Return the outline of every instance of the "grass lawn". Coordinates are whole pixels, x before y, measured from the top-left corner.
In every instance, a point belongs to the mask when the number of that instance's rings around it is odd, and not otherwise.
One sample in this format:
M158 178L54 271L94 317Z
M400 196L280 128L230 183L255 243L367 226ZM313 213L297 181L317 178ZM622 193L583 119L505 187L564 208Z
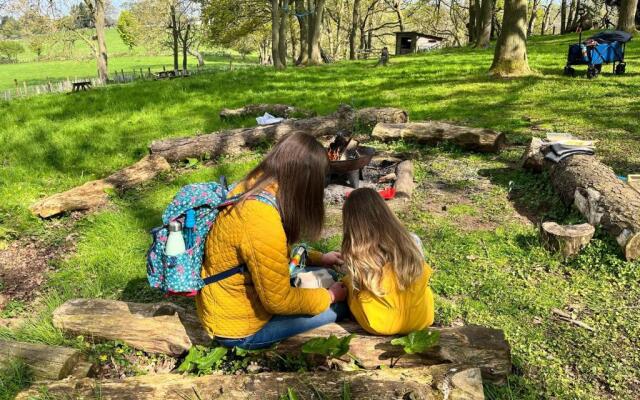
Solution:
M495 81L486 77L493 51L449 49L422 55L393 58L388 68L371 68L375 61L346 62L322 67L293 69L280 72L260 68L208 74L186 79L134 83L70 95L50 95L0 104L0 247L30 241L63 251L49 263L48 279L34 302L11 301L0 316L22 319L20 327L0 328L0 337L78 345L76 340L64 338L51 324L51 310L72 297L95 297L145 301L157 300L160 296L146 288L144 255L149 243L148 230L158 223L163 208L179 187L187 183L215 179L220 173L238 179L256 163L259 153L178 170L116 197L110 207L94 214L42 221L31 216L26 208L35 200L106 175L141 158L152 139L189 135L253 122L249 119L233 123L219 121L218 110L254 102L283 102L329 114L342 102L357 106L395 106L407 109L412 120L431 119L446 120L505 131L512 147L498 155L469 154L450 147L418 148L396 144L398 148L413 152L417 167L418 194L400 218L423 238L428 259L435 269L432 285L437 295L437 324L476 323L503 329L512 347L515 372L506 388L486 387L488 398L513 399L635 399L640 389L640 319L636 309L640 295L640 263L622 262L618 248L600 231L592 243L577 259L565 263L540 248L535 225L522 215L547 216L564 222L578 221L580 216L560 205L544 177L518 171L515 167L528 137L550 131L566 131L598 141L599 156L621 174L640 172L640 105L637 97L640 92L640 44L632 41L628 49L628 74L621 76L604 75L595 80L562 77L567 45L575 41L575 36L533 38L529 44L530 63L540 74L522 79ZM565 309L595 328L594 333L552 319L551 308ZM338 245L340 237L335 235L319 245L326 248ZM7 376L19 376L14 368Z

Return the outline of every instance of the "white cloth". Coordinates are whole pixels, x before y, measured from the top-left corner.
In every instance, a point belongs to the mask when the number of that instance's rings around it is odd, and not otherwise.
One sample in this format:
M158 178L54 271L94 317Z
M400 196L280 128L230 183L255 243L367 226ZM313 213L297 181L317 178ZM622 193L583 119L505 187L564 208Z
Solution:
M256 118L258 125L268 125L277 123L281 122L285 118L282 118L276 117L270 114L265 112L266 113L262 116Z

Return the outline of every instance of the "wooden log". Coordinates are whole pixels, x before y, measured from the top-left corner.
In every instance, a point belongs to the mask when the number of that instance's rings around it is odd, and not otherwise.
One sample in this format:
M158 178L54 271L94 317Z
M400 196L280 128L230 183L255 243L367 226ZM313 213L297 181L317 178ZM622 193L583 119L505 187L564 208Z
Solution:
M243 107L235 109L231 109L225 108L221 110L219 115L221 119L227 119L251 116L257 116L265 114L263 113L268 113L276 117L288 118L295 117L301 117L308 118L316 116L315 111L300 109L290 105L280 104L250 104Z
M80 360L81 356L81 351L71 348L33 343L27 343L12 341L0 340L0 364L4 364L13 359L22 360L29 368L36 380L55 380L62 379L70 375Z
M543 150L546 146L545 143L542 139L534 137L526 149L521 158L520 162L520 166L524 169L529 170L535 172L540 172L543 170L545 163L544 157Z
M68 301L53 312L53 324L66 333L110 340L120 340L134 347L145 351L179 355L195 344L211 344L211 338L205 333L193 312L169 303L140 304L109 300L88 300L79 299ZM279 344L278 351L288 352L299 352L302 344L313 337L334 335L343 336L353 333L357 334L351 342L351 351L366 368L372 369L382 366L390 366L393 360L398 367L412 367L430 365L446 362L480 367L485 378L498 383L502 383L511 370L510 350L502 331L478 326L466 326L454 328L433 328L441 331L440 345L423 355L406 355L396 360L402 353L400 347L390 345L390 337L373 336L366 333L355 322L328 325L289 339Z
M166 160L160 156L152 155L145 157L133 165L117 172L104 179L91 181L67 191L47 197L33 204L30 209L33 213L41 217L46 218L66 212L73 211L94 209L105 205L108 201L107 190L123 190L134 187L153 178L161 172L170 170L170 166Z
M575 155L564 159L557 163L544 160L542 165L544 169L548 170L553 187L567 206L574 205L586 219L588 223L594 226L600 226L615 238L622 250L627 260L635 260L640 259L640 194L631 187L619 179L612 169L601 162L595 156L581 155ZM523 156L523 166L537 164L537 161L526 162L527 159L539 158L532 149L539 148L540 153L544 153L547 147L544 143L540 144L532 143ZM528 168L535 171L537 168Z
M414 168L413 164L409 159L404 161L400 162L396 168L396 180L394 186L396 190L396 197L403 198L410 198L413 192L415 187L414 178Z
M482 152L499 152L505 141L505 134L493 130L460 126L442 122L432 121L425 122L399 123L378 123L373 130L372 134L372 138L384 141L397 140L401 139L410 142L421 144L434 145L443 142L449 142L459 146L464 149Z
M287 134L299 132L304 132L318 138L326 136L332 136L342 131L347 132L353 131L357 114L351 107L342 105L337 112L330 115L304 119L293 119L284 121L278 124L248 128L234 129L208 134L190 137L178 138L153 141L149 147L150 153L162 156L171 162L179 161L188 158L198 158L206 156L214 158L224 155L233 155L240 154L268 142L274 142ZM368 111L366 115L374 115L373 111ZM387 115L388 112L379 114Z
M357 126L365 128L368 131L372 129L378 123L407 123L409 120L407 112L401 109L389 107L380 108L370 107L357 110L355 114L355 122Z
M45 388L36 386L19 394L15 400L27 400L45 391L52 398L94 398L98 392L99 398L105 400L153 400L157 399L178 400L189 398L240 400L238 399L282 399L290 389L300 398L314 398L337 399L344 398L341 394L344 386L348 387L351 394L349 398L373 400L405 399L426 400L431 399L468 400L484 400L482 381L478 369L454 364L407 369L402 368L377 370L279 373L275 372L239 375L211 375L198 377L174 374L160 374L132 377L119 380L104 380L100 381L89 379L68 380L49 383Z
M575 225L560 225L555 222L548 221L543 223L540 230L543 245L549 250L561 253L565 259L577 254L590 242L595 232L595 228L591 225L587 223Z

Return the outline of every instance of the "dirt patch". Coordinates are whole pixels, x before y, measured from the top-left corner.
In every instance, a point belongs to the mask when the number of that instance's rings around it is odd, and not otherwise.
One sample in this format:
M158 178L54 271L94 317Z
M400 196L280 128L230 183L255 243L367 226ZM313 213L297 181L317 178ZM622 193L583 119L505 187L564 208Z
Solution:
M68 237L64 244L55 246L49 245L40 240L32 238L23 238L10 242L5 249L0 251L0 311L10 300L15 300L28 303L38 296L41 287L45 280L46 274L51 270L51 261L58 259L64 255L72 252L73 237Z

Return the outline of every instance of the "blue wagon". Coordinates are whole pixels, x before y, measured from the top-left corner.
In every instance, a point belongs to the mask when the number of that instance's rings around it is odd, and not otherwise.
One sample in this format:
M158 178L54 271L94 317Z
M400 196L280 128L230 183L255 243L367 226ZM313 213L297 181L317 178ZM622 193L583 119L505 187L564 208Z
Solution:
M625 73L626 65L624 61L626 43L633 37L628 33L621 31L605 31L595 35L582 42L580 33L579 43L570 45L568 53L567 63L564 69L565 75L575 76L575 70L572 66L579 65L587 65L587 77L590 79L596 77L601 71L603 64L613 64L613 73L620 75Z

